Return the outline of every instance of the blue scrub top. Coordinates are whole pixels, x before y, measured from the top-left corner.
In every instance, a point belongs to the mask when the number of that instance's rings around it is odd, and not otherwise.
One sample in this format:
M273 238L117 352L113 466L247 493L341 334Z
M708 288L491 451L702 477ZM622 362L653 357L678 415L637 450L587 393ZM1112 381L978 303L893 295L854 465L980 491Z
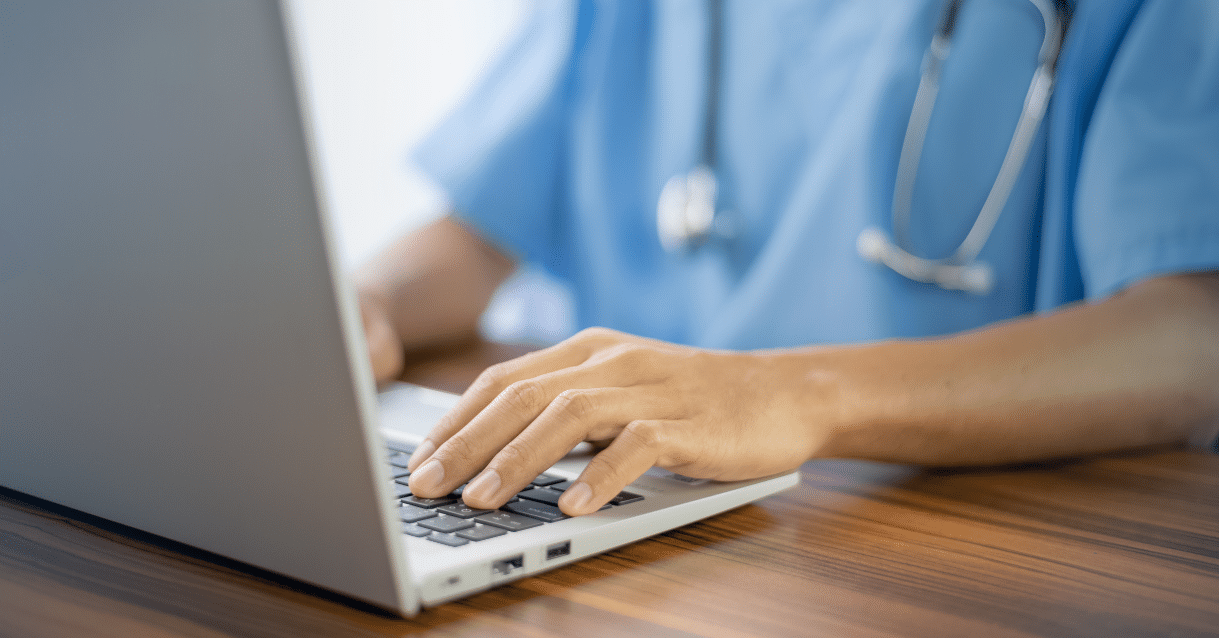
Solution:
M979 296L914 282L858 256L855 238L868 225L891 230L891 203L899 154L926 49L944 3L940 0L747 0L725 2L722 78L716 130L722 207L736 234L684 255L663 251L656 232L656 200L665 182L700 162L708 62L707 4L696 0L660 2L549 2L537 14L477 90L418 150L417 160L445 188L459 217L509 254L541 267L572 286L579 326L600 325L650 337L714 348L746 349L943 335L1083 299L1100 299L1140 279L1170 273L1219 269L1219 3L1208 0L1079 0L1067 38L1051 112L1003 214L979 258L993 267L997 283L991 295ZM920 257L947 257L965 237L989 191L1011 138L1042 40L1042 19L1028 0L971 0L964 4L928 134L912 201L911 248Z

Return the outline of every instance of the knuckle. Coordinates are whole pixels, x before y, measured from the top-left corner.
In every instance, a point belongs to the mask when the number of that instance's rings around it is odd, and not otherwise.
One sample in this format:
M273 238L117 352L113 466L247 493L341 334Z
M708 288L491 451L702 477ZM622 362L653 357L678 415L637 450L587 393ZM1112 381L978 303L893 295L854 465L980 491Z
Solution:
M529 446L514 442L508 444L498 452L492 464L500 474L511 481L510 477L532 468L537 460L537 454Z
M671 449L658 456L657 463L663 467L670 469L681 469L685 474L696 473L702 473L702 470L696 469L706 465L706 462L700 463L697 458L688 453L688 451L675 449Z
M596 326L581 329L576 335L577 338L595 338L604 336L611 332L608 328Z
M590 327L582 330L572 337L574 341L585 343L600 343L617 337L617 332L607 328L601 327Z
M544 392L540 384L535 380L516 381L506 387L500 395L501 399L509 409L519 412L530 413L540 412L544 407Z
M607 361L619 365L630 367L637 367L644 362L650 351L646 348L637 344L629 343L621 343L607 350Z
M628 441L645 448L658 449L664 446L666 435L662 424L655 421L638 420L630 422L622 431L619 438L626 437Z
M568 389L559 394L551 405L559 417L570 420L582 420L591 415L596 410L596 404L588 392Z
M607 460L600 455L598 455L590 459L585 469L584 476L595 477L612 482L620 478L621 467Z
M506 363L498 363L487 368L481 373L477 377L472 387L484 390L497 389L503 385L502 380L507 377L509 370Z
M464 436L458 435L449 438L438 451L438 454L443 454L443 458L452 460L464 464L473 461L476 452L474 447Z

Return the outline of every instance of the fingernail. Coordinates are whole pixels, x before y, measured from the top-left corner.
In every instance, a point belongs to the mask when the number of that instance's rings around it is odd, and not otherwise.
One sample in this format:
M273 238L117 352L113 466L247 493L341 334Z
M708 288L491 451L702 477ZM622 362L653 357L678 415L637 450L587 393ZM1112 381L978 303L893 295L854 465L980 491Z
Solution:
M592 491L588 484L581 482L577 482L566 490L560 500L564 510L574 513L581 513L585 509L592 497Z
M417 448L408 462L408 469L413 473L423 461L424 461L436 450L436 446L429 440L424 440Z
M501 479L497 471L489 469L485 471L469 484L463 492L463 498L467 497L485 503L493 500L500 488L501 484Z
M409 486L414 494L434 492L439 489L445 475L444 468L438 460L433 459L426 462L419 470L412 473L409 479Z

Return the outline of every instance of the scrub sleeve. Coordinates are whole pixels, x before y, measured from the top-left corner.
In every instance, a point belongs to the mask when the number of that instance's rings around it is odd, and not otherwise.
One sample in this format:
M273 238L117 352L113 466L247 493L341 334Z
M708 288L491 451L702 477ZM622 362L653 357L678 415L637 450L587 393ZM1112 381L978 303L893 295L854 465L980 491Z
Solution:
M522 27L518 37L488 71L472 94L415 149L414 158L420 168L442 186L457 219L475 229L483 238L520 262L538 264L553 272L562 268L555 258L563 227L560 212L565 172L569 72L575 36L576 9L573 3L555 1L540 3Z

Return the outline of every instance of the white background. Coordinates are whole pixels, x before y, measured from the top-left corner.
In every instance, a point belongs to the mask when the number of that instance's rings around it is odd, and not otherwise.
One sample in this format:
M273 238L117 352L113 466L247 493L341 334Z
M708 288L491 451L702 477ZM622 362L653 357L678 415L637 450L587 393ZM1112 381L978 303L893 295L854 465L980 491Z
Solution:
M337 232L341 259L347 270L355 267L400 234L434 219L445 211L444 197L409 162L411 148L469 91L490 62L517 31L528 9L524 0L291 0L298 40L301 46L326 203ZM484 329L492 339L540 343L556 342L571 331L570 301L535 273L526 273L508 282L484 317Z
M524 6L517 0L291 0L298 34L303 49L311 108L328 207L338 229L343 260L348 267L361 262L398 233L428 221L443 209L441 196L409 163L409 151L469 89L488 63L518 27Z

